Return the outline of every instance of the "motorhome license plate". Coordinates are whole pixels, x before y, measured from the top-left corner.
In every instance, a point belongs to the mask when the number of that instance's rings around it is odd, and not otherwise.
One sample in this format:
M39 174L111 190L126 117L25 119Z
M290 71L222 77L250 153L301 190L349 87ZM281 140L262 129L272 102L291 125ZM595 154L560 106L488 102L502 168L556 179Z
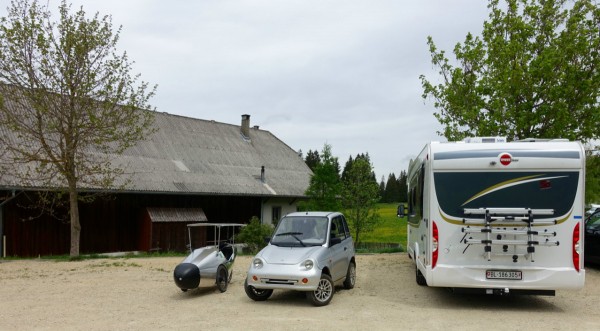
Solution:
M513 271L491 270L487 270L486 273L486 279L500 279L517 280L521 280L522 278L522 271Z

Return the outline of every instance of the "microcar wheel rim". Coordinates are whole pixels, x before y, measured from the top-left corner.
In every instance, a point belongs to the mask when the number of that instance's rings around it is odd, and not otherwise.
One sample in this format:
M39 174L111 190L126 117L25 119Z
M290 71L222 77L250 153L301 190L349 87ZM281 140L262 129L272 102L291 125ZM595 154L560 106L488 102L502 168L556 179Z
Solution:
M316 290L314 294L316 299L319 301L324 302L328 300L332 293L333 288L332 287L331 283L325 279L321 279Z
M266 290L257 289L253 287L252 286L251 290L253 293L260 296L265 294L266 292Z
M352 263L350 273L350 281L352 285L354 285L356 280L356 269Z

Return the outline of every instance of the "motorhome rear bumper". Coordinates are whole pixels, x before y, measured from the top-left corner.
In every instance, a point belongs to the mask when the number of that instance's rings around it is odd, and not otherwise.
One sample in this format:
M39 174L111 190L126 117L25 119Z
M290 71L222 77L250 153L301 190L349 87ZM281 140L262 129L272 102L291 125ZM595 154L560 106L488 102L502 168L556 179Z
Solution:
M438 264L434 270L427 266L426 272L427 284L430 286L441 287L464 288L499 289L540 290L553 290L572 289L574 290L583 288L585 280L585 269L582 269L578 272L571 268L526 268L522 267L502 268L498 266L455 266ZM522 272L522 279L518 280L496 279L486 279L486 271L491 269L504 269L508 271L517 269Z

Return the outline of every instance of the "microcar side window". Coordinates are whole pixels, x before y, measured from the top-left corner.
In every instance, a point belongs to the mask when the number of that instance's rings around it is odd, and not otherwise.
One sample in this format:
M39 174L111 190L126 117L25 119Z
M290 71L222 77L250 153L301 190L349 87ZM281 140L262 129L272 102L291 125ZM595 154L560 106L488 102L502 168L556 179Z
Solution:
M346 229L344 226L343 218L341 216L337 216L332 220L331 231L331 236L339 238L343 240L346 238Z
M346 237L350 237L351 236L349 228L347 224L346 218L342 217L341 218L343 224Z

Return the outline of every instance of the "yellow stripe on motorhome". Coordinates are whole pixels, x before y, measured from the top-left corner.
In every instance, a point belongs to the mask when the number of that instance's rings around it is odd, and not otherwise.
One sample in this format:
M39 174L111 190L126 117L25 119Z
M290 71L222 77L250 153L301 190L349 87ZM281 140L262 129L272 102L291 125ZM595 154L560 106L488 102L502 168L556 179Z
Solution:
M487 188L481 191L469 199L460 206L462 206L466 205L468 203L478 198L501 188L504 186L513 185L516 183L545 175L546 174L539 174L537 175L526 176L522 177L516 178L502 182Z
M452 218L446 214L438 207L440 215L441 215L442 219L448 223L450 223L456 225L464 225L463 221L462 219Z

